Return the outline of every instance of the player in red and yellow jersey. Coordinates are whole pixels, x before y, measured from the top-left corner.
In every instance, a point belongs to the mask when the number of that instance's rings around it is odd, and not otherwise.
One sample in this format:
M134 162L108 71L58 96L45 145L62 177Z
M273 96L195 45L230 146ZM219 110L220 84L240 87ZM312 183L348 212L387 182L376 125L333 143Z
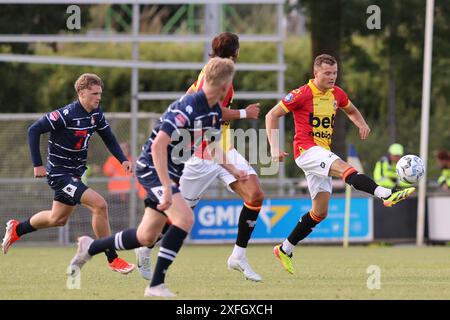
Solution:
M342 178L348 184L359 190L373 195L383 200L385 206L389 207L409 196L416 188L410 188L395 192L390 189L379 186L368 176L357 172L354 168L330 151L331 141L336 113L338 109L343 110L351 121L358 127L360 138L364 140L369 136L370 129L360 112L351 102L345 92L335 84L338 68L336 59L329 55L324 54L316 57L314 64L314 78L305 85L292 91L274 107L270 111L266 117L266 128L271 148L271 153L273 161L282 161L288 154L280 149L277 132L279 118L292 111L295 123L294 148L295 163L304 171L312 200L312 209L302 217L289 236L282 244L275 246L274 253L288 273L294 273L294 268L292 262L292 252L297 243L309 235L314 227L327 216L329 202L332 190L331 176Z
M314 83L314 80L310 80L306 85L294 90L286 96L283 100L279 102L279 106L287 113L293 111L295 127L294 146L294 154L295 158L313 146L320 146L327 150L330 150L331 140L336 112L338 108L344 109L349 108L351 104L346 94L341 88L334 86L324 92L320 91ZM360 117L362 130L365 130L364 135L367 135L370 130Z
M257 174L247 161L233 146L231 138L229 121L242 118L253 119L258 119L260 110L259 103L249 105L244 109L232 109L234 90L232 85L221 104L222 118L225 122L222 126L222 146L229 162L239 170L247 173L247 179L238 179L220 165L212 160L205 147L198 148L193 157L186 162L180 181L180 193L192 208L196 206L205 192L216 178L241 197L244 202L239 218L237 239L232 253L228 259L227 264L229 269L237 270L243 273L245 278L254 281L261 281L262 277L254 271L249 264L246 255L246 248L256 223L264 198L264 194L261 188ZM235 62L239 54L239 39L237 35L229 32L222 32L213 39L211 57L230 58ZM202 88L204 81L204 74L202 69L197 80L188 90L186 94L193 94ZM143 248L142 259L137 258L142 261L146 261L144 257L149 255L148 249Z

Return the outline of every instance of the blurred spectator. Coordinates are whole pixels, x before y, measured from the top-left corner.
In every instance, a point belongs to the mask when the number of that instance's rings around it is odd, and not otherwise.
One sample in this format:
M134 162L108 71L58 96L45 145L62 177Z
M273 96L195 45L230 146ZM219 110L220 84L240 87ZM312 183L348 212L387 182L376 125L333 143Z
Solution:
M130 177L119 162L114 156L110 156L106 161L103 166L103 174L111 178L108 183L108 189L111 194L118 195L121 201L125 201L130 191ZM132 162L129 145L127 142L121 142L120 146L128 160ZM145 199L145 190L136 182L136 188L139 192L139 196L141 199Z
M441 173L438 179L438 183L439 187L440 188L444 190L450 190L450 152L449 152L445 150L438 151L437 158L441 171Z
M374 171L374 179L377 184L384 187L392 189L398 189L410 187L410 184L405 183L399 180L396 171L396 164L404 154L404 149L402 145L397 143L395 143L390 146L388 150L388 154L384 156L376 163Z
M88 186L89 178L94 175L99 173L100 172L100 168L98 165L94 164L92 165L86 165L86 170L83 175L82 174L81 180L84 184Z

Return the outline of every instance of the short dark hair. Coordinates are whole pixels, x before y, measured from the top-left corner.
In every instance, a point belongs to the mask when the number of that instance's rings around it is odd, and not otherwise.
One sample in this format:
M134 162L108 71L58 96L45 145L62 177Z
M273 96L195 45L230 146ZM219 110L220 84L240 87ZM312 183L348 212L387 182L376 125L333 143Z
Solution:
M438 159L442 161L446 161L450 160L450 153L445 150L440 150L437 154L437 159Z
M337 64L337 60L332 56L327 54L321 54L315 58L314 65L314 67L321 67L322 63L324 63L332 66L336 64Z
M228 32L223 32L218 35L212 40L212 51L209 55L212 57L228 58L232 57L236 58L236 54L239 48L239 38L236 34Z

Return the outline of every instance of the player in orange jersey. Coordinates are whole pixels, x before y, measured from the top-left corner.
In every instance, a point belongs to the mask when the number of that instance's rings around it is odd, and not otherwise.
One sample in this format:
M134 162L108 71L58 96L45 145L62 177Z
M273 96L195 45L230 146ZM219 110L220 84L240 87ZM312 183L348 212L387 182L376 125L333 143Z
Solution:
M367 175L359 173L352 167L330 151L331 140L336 112L339 109L343 110L352 122L358 127L360 137L363 141L369 136L370 129L360 112L351 102L345 92L335 84L338 71L337 59L329 55L323 54L316 57L314 64L314 78L305 85L292 91L274 107L270 111L266 116L266 129L271 149L271 153L273 161L282 161L288 154L280 149L277 137L278 120L289 112L293 112L295 125L294 146L294 155L296 164L304 171L312 200L312 209L301 218L289 236L282 244L275 246L274 253L288 273L294 273L294 268L292 262L292 252L297 243L309 235L314 227L327 216L329 202L332 190L331 177L339 177L356 189L369 193L383 200L385 206L389 207L409 196L416 188L409 188L396 192L378 185Z

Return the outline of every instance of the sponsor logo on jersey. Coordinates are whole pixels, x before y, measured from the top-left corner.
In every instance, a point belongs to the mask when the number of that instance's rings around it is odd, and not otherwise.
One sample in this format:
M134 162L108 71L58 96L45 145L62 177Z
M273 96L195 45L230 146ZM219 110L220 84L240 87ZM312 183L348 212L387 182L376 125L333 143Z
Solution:
M322 117L322 118L314 116L314 113L310 113L309 122L310 125L315 128L321 127L326 128L332 128L334 127L334 123L335 115L333 114L331 118L329 117Z
M64 108L63 113L65 116L68 115L69 111L69 109L65 109Z
M188 105L187 107L186 105L186 111L189 115L190 114L194 111L193 110L192 106Z
M50 117L49 115L50 120L55 121L57 121L59 117L59 113L56 111L54 111L50 113Z
M181 114L177 114L177 116L175 116L175 122L178 127L182 127L184 126L186 122L186 118Z
M309 134L310 136L318 138L331 139L331 133L325 131L315 132L310 131Z

